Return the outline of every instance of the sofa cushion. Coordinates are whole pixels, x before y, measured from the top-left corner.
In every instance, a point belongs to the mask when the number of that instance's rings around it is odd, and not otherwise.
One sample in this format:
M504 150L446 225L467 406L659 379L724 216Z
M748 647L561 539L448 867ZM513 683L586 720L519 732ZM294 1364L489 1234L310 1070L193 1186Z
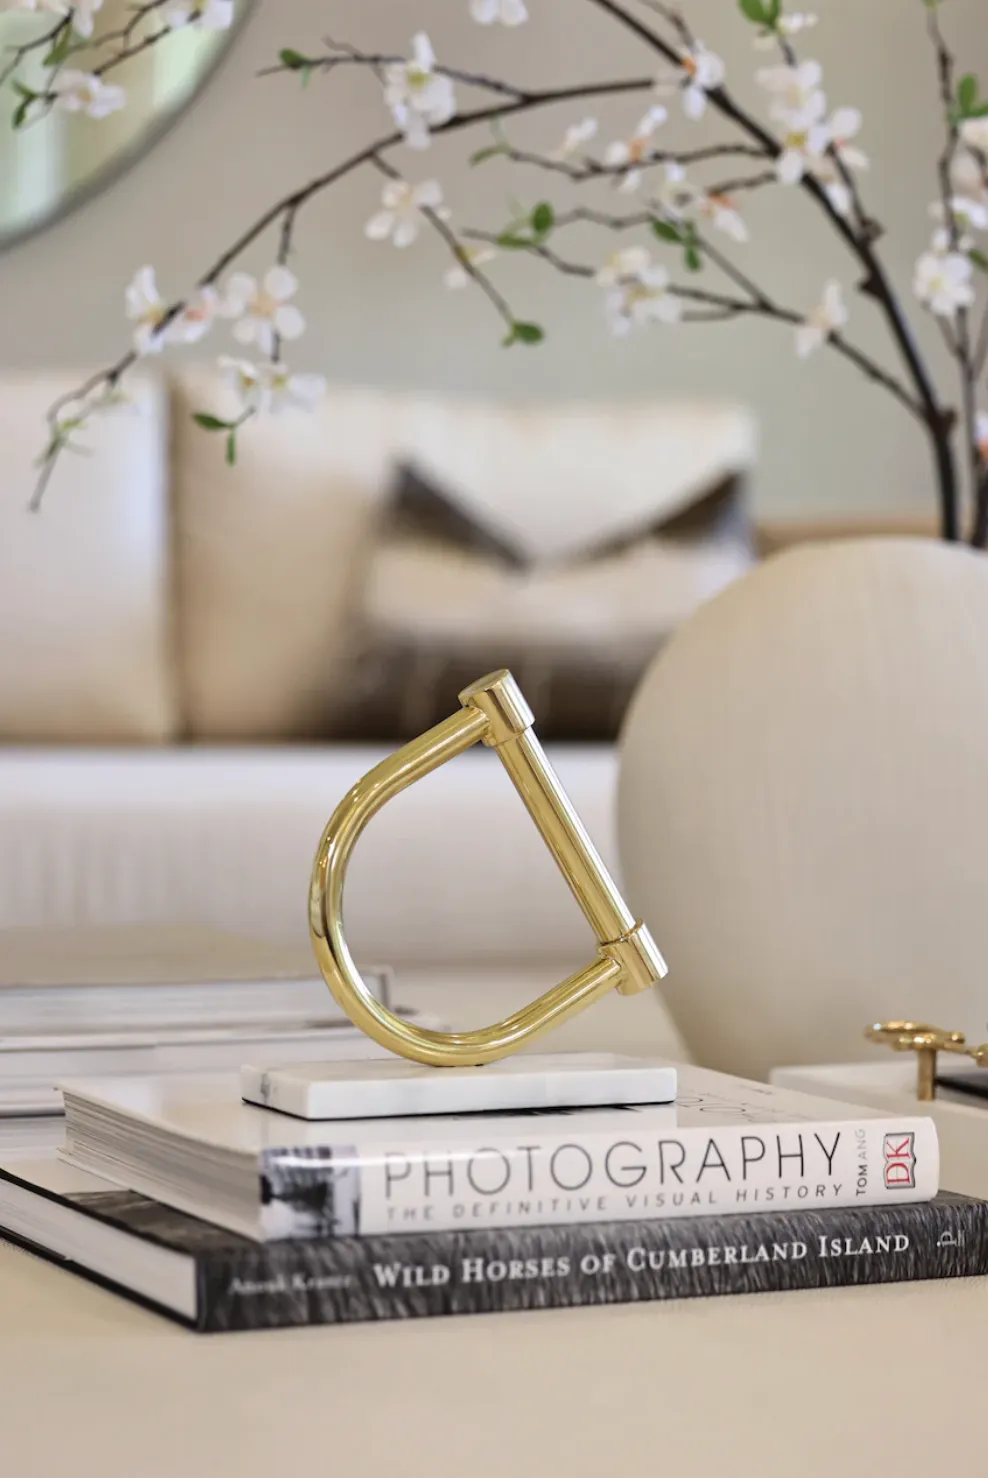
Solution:
M214 739L300 739L328 733L337 696L347 679L351 629L349 613L373 522L375 502L386 484L389 401L371 392L335 391L317 412L289 411L255 421L240 433L236 466L226 466L223 437L202 432L191 420L193 410L235 415L228 391L212 370L187 370L174 385L174 485L181 669L185 723L191 737Z
M76 374L5 374L0 385L0 628L0 739L40 742L162 742L174 736L178 717L170 628L170 586L166 451L167 408L160 387L138 377L130 382L131 403L94 418L78 439L90 455L63 454L37 513L27 511L37 475L34 461L45 442L44 414L54 398L72 391L86 375Z
M459 506L454 497L402 468L375 547L362 596L353 680L347 686L332 732L350 738L405 741L447 717L457 706L457 694L484 672L509 666L533 707L543 739L588 741L614 741L638 679L660 646L696 607L751 567L755 557L740 477L730 476L671 519L663 517L621 540L610 539L566 562L533 566Z
M739 405L706 401L514 404L444 397L408 397L399 411L397 454L456 497L458 506L535 565L563 564L640 532L681 512L720 481L752 467L757 440L752 415Z
M333 387L315 413L289 412L252 422L240 433L237 466L225 466L223 436L202 432L192 421L193 410L233 415L237 407L214 370L202 367L183 372L175 386L174 477L183 698L189 735L215 740L393 736L403 728L364 725L360 714L374 705L376 670L362 661L360 621L370 578L368 560L379 509L398 466L406 463L437 488L454 490L462 525L484 529L487 543L513 550L531 577L525 605L511 584L467 580L455 621L475 621L486 599L498 612L491 653L467 653L470 679L513 658L506 627L541 628L551 619L541 592L565 585L565 602L549 603L568 639L607 608L622 649L632 653L633 677L661 634L740 569L735 546L713 552L713 568L698 568L696 539L685 530L662 546L662 571L640 571L647 631L641 634L643 610L614 599L610 565L626 556L616 547L679 515L707 491L749 467L755 446L751 417L735 406L693 403L521 407L476 400ZM627 696L629 677L622 673L616 696L605 671L603 692L593 710L607 715L602 725L556 725L555 732L588 738L614 734ZM386 605L402 596L397 572L381 565L372 584ZM433 587L428 568L419 583Z

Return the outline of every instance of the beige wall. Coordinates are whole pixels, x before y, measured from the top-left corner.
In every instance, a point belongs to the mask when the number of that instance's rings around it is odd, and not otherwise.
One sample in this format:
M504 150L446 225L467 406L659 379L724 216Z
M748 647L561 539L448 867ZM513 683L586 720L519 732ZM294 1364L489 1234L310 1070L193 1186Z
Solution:
M366 172L313 204L301 219L297 263L311 329L296 358L334 378L486 391L512 397L726 395L750 399L763 421L764 447L757 492L760 511L768 514L926 508L932 496L924 444L898 407L831 356L797 365L787 330L766 323L656 330L627 343L608 337L594 288L558 278L537 262L506 261L498 274L520 315L544 322L550 336L542 348L503 351L489 307L477 294L451 295L442 288L443 247L429 238L405 254L364 241L361 225L376 205L380 180ZM254 78L282 45L313 49L327 30L366 46L402 47L417 25L425 24L443 57L533 84L649 72L654 64L625 34L581 0L529 0L534 22L522 32L484 31L469 21L464 0L260 0L233 54L196 105L143 161L82 209L0 257L0 363L11 366L86 363L116 354L126 340L121 288L137 265L153 261L165 291L179 291L280 192L324 169L386 123L378 88L369 76L317 77L303 94L294 78ZM867 115L863 142L876 161L868 197L893 231L885 255L899 282L908 288L911 263L926 238L937 132L932 71L920 0L817 0L824 19L813 44L833 75L832 102L861 102ZM759 199L750 213L757 240L744 251L755 273L793 306L811 306L829 273L853 285L853 266L805 199L775 191ZM540 174L507 174L497 163L473 174L465 168L466 140L450 140L406 162L410 174L438 173L461 220L496 226L506 219L509 192L534 203L552 183ZM725 52L741 93L758 59L731 0L694 0L687 8L710 43ZM943 13L967 65L988 77L984 0L950 0ZM854 305L852 334L880 352L884 340L873 309L860 299ZM529 137L548 145L583 108L567 109L537 122ZM607 110L616 130L639 116L640 103L626 99ZM582 239L573 248L590 257L604 253L611 240ZM262 267L274 249L270 240L251 262Z

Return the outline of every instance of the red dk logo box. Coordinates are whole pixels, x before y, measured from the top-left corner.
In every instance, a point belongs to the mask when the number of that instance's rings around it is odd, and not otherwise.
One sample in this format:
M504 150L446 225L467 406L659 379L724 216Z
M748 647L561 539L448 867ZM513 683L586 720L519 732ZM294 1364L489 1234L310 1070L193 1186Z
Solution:
M885 1134L883 1143L884 1163L884 1184L887 1190L912 1189L915 1185L915 1170L914 1133L905 1133Z

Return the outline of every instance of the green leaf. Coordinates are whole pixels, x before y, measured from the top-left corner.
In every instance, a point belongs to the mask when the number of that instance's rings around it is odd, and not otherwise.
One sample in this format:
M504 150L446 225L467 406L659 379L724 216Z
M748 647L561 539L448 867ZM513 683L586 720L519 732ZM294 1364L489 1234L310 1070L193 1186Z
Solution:
M979 85L977 77L972 74L966 74L958 84L957 93L958 106L963 117L969 117L972 110L977 106L979 97Z
M279 52L279 59L283 66L291 70L303 70L311 65L309 59L299 52L286 47Z
M227 437L225 452L225 458L227 465L232 466L236 464L237 456L236 429L231 429Z
M977 104L970 109L966 115L969 118L980 118L988 116L988 101Z
M683 238L679 229L670 222L659 219L652 219L651 228L654 235L662 241L675 244L682 244Z
M773 29L777 29L782 12L782 0L770 0L768 11L768 23Z
M695 241L691 240L686 243L684 260L686 269L692 272L700 272L703 268L703 258L700 249Z
M521 250L526 249L532 244L529 238L520 235L510 229L501 233L496 239L496 244L504 250Z
M210 414L201 412L193 412L192 420L202 429L213 432L229 430L232 423Z
M508 153L508 146L502 143L498 143L478 150L470 156L469 161L470 166L476 166L490 159Z
M510 331L502 342L505 347L518 343L533 345L542 342L545 336L544 331L539 325L531 322L515 321L512 326Z
M553 206L548 202L540 202L533 210L530 217L530 221L533 232L538 236L543 237L551 231L555 223L555 212Z
M988 274L988 255L977 249L971 249L968 254L973 264L982 272Z
M21 128L26 121L31 105L40 94L16 81L13 85L15 90L19 95L21 99L12 116L12 126L15 131Z
M65 25L58 35L50 50L43 60L43 65L50 67L59 66L66 58L71 48L73 39L70 26Z
M739 0L739 8L741 12L747 19L755 24L762 25L770 25L769 16L763 0Z

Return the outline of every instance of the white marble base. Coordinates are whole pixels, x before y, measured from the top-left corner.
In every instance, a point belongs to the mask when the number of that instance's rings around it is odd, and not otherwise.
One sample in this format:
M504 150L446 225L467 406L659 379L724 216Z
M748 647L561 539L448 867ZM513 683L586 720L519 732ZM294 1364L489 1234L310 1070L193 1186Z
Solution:
M304 1119L326 1120L630 1105L673 1102L676 1091L676 1069L636 1057L597 1053L514 1056L482 1067L432 1068L396 1058L294 1064L268 1068L246 1066L240 1071L243 1100Z

